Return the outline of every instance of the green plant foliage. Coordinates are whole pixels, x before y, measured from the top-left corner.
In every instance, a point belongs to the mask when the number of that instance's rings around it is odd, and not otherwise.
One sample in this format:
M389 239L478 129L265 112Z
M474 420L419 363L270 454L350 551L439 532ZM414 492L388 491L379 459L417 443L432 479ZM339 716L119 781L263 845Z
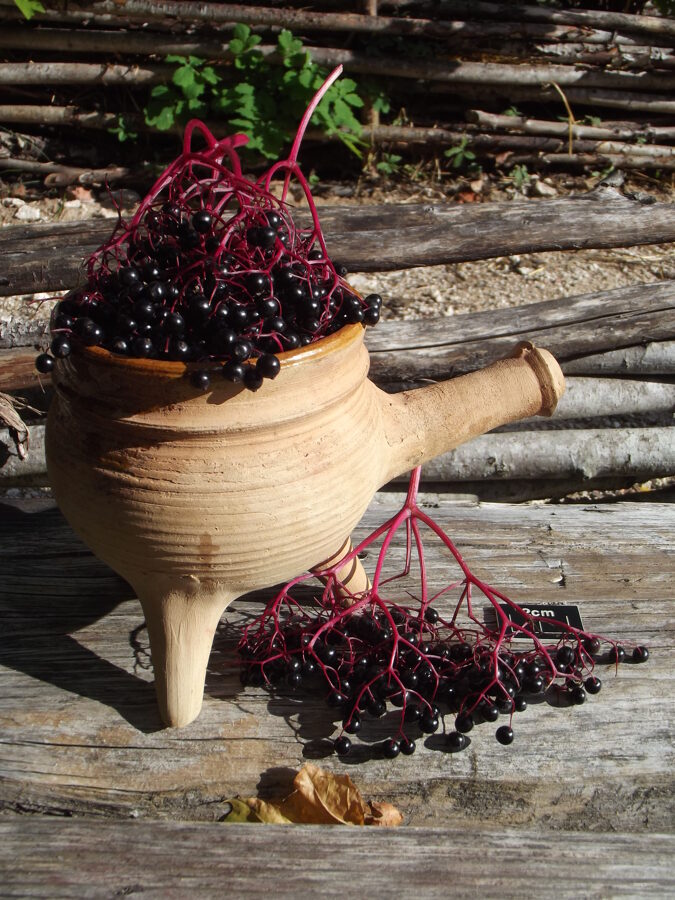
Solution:
M514 117L522 117L523 113L515 106L512 105L504 111L503 115Z
M384 176L391 177L399 174L401 167L402 156L390 153L383 153L380 160L375 165L376 171Z
M469 170L477 168L475 153L468 148L469 138L464 136L458 144L444 151L444 156L451 161L452 167L457 170L467 167Z
M517 164L511 169L510 176L512 183L517 190L522 191L525 186L530 183L531 177L525 165L523 164Z
M123 143L127 141L135 141L138 137L138 133L132 130L122 114L118 115L118 116L116 125L108 129L109 133L117 136L119 142Z
M314 63L301 41L285 28L277 37L277 56L282 65L273 65L259 49L260 38L246 24L238 23L228 47L233 58L232 67L216 69L198 57L167 56L166 61L177 65L170 83L153 87L145 113L146 124L161 130L167 130L192 118L217 117L249 137L248 150L270 159L277 158L294 133L302 114L316 91L325 79L327 72ZM344 77L332 85L315 111L312 121L326 136L336 136L356 155L361 156L361 125L355 113L365 105L354 80ZM374 101L383 112L389 108L387 98L379 92Z
M37 13L44 13L45 9L39 0L14 0L15 4L24 17L29 20Z

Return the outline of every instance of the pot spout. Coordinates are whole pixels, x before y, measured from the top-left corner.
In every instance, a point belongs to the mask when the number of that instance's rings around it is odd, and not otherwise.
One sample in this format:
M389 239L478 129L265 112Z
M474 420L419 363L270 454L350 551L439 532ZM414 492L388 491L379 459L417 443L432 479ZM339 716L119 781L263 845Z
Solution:
M481 370L430 386L392 395L381 392L380 401L384 424L386 472L381 484L425 462L499 426L534 415L551 416L565 389L564 377L556 360L548 351L534 347L529 341L517 346L511 355Z

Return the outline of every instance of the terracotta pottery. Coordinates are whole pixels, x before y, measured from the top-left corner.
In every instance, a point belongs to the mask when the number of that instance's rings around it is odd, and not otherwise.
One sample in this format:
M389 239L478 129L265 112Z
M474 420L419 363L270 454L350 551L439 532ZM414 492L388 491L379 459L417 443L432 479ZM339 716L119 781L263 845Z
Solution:
M349 551L349 537L377 489L390 479L482 433L521 417L551 413L564 389L563 375L550 353L522 344L514 355L483 370L409 392L387 395L367 379L369 360L360 325L352 325L310 346L280 355L281 372L254 394L219 378L205 394L192 387L181 363L116 357L101 349L82 350L57 363L54 374L56 396L47 421L48 476L60 507L75 530L101 559L123 576L137 592L148 626L159 706L165 723L180 726L191 722L200 712L207 663L216 626L229 602L246 592L282 582ZM350 591L368 585L363 569L350 565Z

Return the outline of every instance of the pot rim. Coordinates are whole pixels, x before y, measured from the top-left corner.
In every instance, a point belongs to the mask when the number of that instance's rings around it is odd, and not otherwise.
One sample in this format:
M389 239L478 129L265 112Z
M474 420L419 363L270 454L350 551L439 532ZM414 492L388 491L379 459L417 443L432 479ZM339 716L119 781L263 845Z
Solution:
M186 363L178 361L126 357L117 355L101 347L78 347L75 353L84 359L99 364L134 372L179 377L186 373L197 370L214 370L222 367L223 363L219 361L190 362ZM337 351L363 336L366 327L360 323L346 325L337 331L303 347L275 354L283 367L287 368L320 358L330 353Z

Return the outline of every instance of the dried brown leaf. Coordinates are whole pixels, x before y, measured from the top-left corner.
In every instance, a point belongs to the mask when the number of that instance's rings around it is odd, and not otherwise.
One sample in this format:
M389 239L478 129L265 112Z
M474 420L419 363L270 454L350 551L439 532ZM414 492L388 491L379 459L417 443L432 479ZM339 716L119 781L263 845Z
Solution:
M348 775L337 775L327 772L312 764L306 764L298 773L294 780L295 791L281 805L282 812L294 821L310 824L346 824L363 825L367 808L357 788Z
M4 393L0 393L0 423L6 426L9 430L16 447L18 457L22 460L26 458L28 446L28 429L16 410L12 397Z
M371 801L369 804L369 812L365 818L365 825L373 826L394 827L399 826L403 821L403 817L399 810L393 805L387 802L375 802Z

